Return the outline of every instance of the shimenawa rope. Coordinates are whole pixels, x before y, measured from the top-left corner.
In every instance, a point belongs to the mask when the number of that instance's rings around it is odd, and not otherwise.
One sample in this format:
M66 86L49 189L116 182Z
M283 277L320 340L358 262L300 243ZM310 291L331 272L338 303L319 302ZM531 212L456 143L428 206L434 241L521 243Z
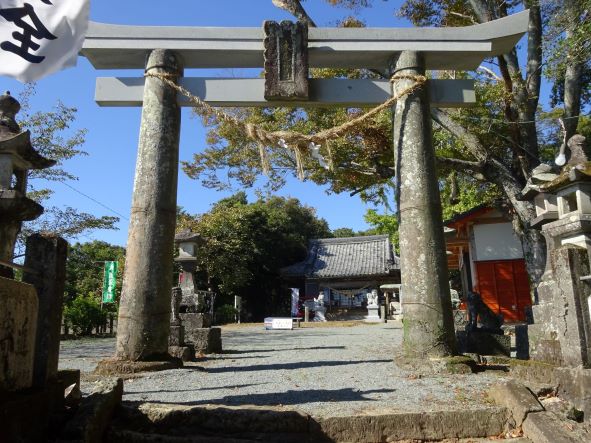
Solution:
M420 75L410 75L396 74L390 80L391 84L401 80L410 80L415 82L381 104L362 114L338 126L324 130L314 134L304 134L292 131L268 131L253 123L241 121L219 109L213 107L173 80L177 80L179 76L168 74L147 72L144 76L157 78L189 99L198 114L205 117L214 117L218 122L225 122L241 128L242 132L249 138L258 143L263 172L268 173L270 165L265 146L277 146L288 147L294 150L298 177L303 180L303 158L312 143L317 144L327 143L331 140L337 139L348 133L352 132L366 121L391 106L402 97L412 94L426 83L427 77ZM332 164L331 158L328 164Z

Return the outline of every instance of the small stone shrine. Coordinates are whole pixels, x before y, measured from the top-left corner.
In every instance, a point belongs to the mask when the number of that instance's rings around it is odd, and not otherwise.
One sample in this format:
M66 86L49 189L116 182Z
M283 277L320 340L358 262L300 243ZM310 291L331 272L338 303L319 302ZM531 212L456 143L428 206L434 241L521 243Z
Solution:
M197 268L197 260L196 251L197 247L202 240L199 235L186 230L175 236L175 243L179 250L179 255L174 259L181 267L181 273L179 279L179 287L173 289L173 316L178 306L178 318L174 317L171 320L171 336L170 346L192 347L195 353L218 353L222 352L221 332L220 328L211 327L215 294L211 292L195 290L195 272Z
M563 167L559 174L553 173L548 165L544 167L544 180L530 184L522 191L523 199L535 199L537 215L531 224L540 227L547 243L547 259L546 268L538 288L539 303L533 306L533 323L528 329L530 358L561 366L576 367L589 367L591 363L591 323L590 319L591 297L589 254L591 243L591 165L585 152L585 137L575 134L561 148L555 164ZM568 162L565 153L567 146L570 152Z
M54 165L55 161L44 158L32 147L30 139L31 135L29 131L22 132L15 118L20 109L20 103L7 92L0 96L0 260L11 262L17 234L20 230L22 222L37 219L43 212L43 207L34 201L26 197L27 183L27 171L33 169L44 169ZM0 267L0 276L12 278L12 271L5 268Z

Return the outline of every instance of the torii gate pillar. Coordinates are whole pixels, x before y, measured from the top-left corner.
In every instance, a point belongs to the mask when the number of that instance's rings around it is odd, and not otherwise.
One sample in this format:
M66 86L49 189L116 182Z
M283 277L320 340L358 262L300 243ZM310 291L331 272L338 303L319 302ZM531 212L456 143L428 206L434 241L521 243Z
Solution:
M173 274L173 250L176 222L177 196L181 110L177 102L177 91L158 79L147 76L145 83L142 116L126 257L126 262L118 321L116 356L117 360L136 361L168 360L168 345L171 293ZM164 74L180 79L184 71L179 57L174 51L158 49L149 53L145 72Z
M450 295L449 291L445 241L443 235L442 213L432 137L428 83L420 89L398 101L394 110L394 146L397 169L400 223L399 229L401 270L403 289L404 334L403 347L404 356L412 358L443 357L455 354L456 348ZM425 65L423 56L420 52L404 51L393 62L393 75L425 75ZM393 83L393 95L411 85L414 81L401 79Z

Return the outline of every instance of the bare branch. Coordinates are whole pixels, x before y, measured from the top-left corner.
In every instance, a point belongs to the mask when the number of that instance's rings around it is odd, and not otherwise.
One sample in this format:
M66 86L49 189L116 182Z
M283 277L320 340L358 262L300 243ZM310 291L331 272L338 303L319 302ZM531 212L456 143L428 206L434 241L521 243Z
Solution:
M454 11L448 13L451 15L452 15L469 20L470 22L474 24L478 24L478 21L475 20L474 17L456 12L452 12Z
M504 80L499 76L495 73L495 72L488 68L482 65L478 67L477 70L482 71L490 78L498 82L502 82Z
M477 180L482 181L487 181L483 173L484 165L480 162L475 162L452 158L446 157L442 157L438 156L436 159L438 165L449 168L453 170L470 176Z
M462 142L478 162L483 163L487 162L488 156L486 148L481 144L477 137L461 125L455 121L453 119L449 113L450 112L436 108L432 108L431 113L432 117L437 123L448 131Z
M272 0L272 2L275 6L288 12L298 19L300 21L306 23L311 27L316 27L315 23L302 6L300 0Z

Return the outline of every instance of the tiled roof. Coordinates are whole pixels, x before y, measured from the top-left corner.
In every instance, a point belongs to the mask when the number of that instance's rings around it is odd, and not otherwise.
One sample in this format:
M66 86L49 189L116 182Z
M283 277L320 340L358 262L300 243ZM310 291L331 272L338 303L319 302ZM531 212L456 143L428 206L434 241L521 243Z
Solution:
M323 239L316 239L310 241L306 260L284 268L280 271L284 277L330 278L346 278L365 276L378 276L389 275L392 270L400 269L399 258L394 255L388 234L375 236Z

